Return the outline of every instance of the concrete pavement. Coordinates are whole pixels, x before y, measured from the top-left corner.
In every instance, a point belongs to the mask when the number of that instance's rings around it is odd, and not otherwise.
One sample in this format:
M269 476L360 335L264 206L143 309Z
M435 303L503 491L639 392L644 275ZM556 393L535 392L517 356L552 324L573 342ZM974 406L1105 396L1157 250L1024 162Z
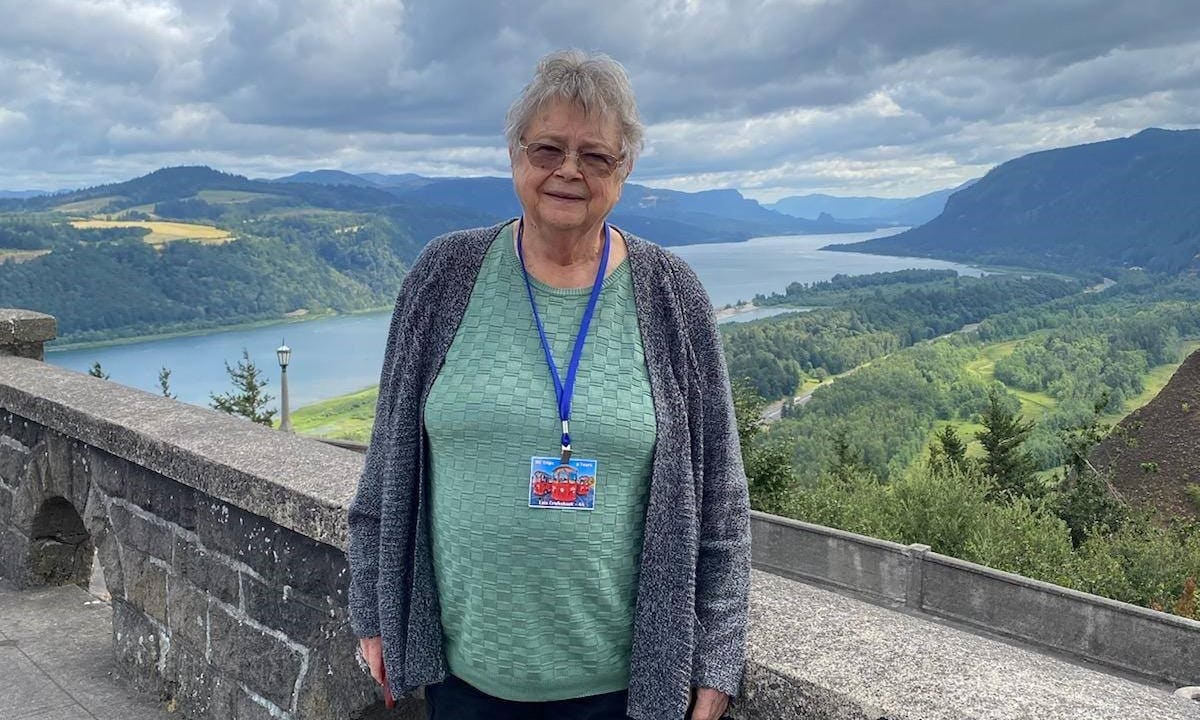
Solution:
M116 667L112 647L111 606L75 585L17 592L0 578L0 718L7 720L157 720L179 716L167 712L156 697L133 690Z

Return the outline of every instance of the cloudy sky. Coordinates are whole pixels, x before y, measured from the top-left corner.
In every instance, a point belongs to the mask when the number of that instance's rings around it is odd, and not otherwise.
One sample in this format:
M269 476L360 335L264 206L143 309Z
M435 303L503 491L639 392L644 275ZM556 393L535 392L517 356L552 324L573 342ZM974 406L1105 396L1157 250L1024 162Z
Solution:
M501 135L504 113L543 53L570 46L607 52L628 67L648 129L647 147L633 175L636 182L687 190L732 186L764 201L806 192L908 196L959 184L1000 162L1034 150L1125 136L1148 127L1200 127L1200 9L1194 0L878 0L743 2L696 0L560 0L556 2L427 0L0 0L0 189L65 188L122 180L166 165L202 164L255 177L319 168L438 175L508 174Z

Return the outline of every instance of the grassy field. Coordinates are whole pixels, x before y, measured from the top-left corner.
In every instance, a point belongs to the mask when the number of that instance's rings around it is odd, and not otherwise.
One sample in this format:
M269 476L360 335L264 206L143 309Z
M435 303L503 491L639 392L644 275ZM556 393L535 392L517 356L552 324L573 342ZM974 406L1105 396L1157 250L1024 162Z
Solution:
M54 208L61 212L71 214L86 214L95 213L114 202L127 199L122 196L107 196L96 198L63 204Z
M274 194L244 191L222 190L200 190L195 197L210 203L223 204L245 203L253 200L282 198L283 196Z
M0 264L7 262L21 263L50 253L52 250L28 250L8 249L0 248Z
M1012 354L1017 345L1029 338L983 346L978 357L967 365L967 370L982 380L989 383L995 381L995 365L997 361ZM1036 420L1044 413L1057 405L1057 401L1052 397L1044 393L1009 388L1010 392L1020 399L1022 416Z
M130 227L148 228L152 231L145 238L147 244L158 245L176 241L195 241L207 244L221 244L235 239L229 232L212 226L187 223L154 221L75 220L70 224L78 229L97 228Z
M1103 422L1114 426L1129 413L1149 403L1163 388L1185 358L1200 348L1200 340L1193 339L1182 343L1179 362L1161 365L1150 369L1144 378L1144 391L1137 396L1127 399L1122 408L1108 413L1101 418ZM987 382L995 382L994 370L996 361L1011 354L1019 343L1027 341L1029 337L1024 339L982 346L977 358L967 364L967 370ZM1038 421L1044 413L1054 408L1058 401L1044 393L1026 391L1005 386L1021 403L1022 417ZM965 440L970 440L967 451L969 456L980 456L984 453L978 441L973 439L984 426L965 420L955 420L938 424L935 430L939 431L947 425L953 426L958 435Z
M294 431L300 434L365 443L369 441L373 422L378 391L378 387L371 387L360 391L303 407L293 412L291 418Z

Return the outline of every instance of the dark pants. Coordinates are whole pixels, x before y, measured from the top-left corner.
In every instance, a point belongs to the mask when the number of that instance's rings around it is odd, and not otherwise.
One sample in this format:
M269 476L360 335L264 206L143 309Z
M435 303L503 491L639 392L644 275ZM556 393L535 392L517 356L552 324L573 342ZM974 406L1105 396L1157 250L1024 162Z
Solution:
M546 702L520 702L501 699L482 692L452 674L448 674L443 682L425 687L427 720L628 720L625 712L627 692L621 691L566 700Z

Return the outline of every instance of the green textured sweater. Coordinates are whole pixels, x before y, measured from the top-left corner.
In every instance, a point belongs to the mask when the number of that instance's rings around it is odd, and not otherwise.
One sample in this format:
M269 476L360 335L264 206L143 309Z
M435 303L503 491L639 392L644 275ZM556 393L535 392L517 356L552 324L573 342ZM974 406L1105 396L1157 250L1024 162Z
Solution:
M433 559L449 671L485 692L509 700L548 701L621 690L627 687L639 563L655 435L655 417L628 261L606 277L579 369L573 401L571 432L575 457L598 460L594 510L528 507L531 456L558 455L560 428L554 390L534 322L510 229L500 233L486 254L463 319L427 399L424 420L431 451L431 528ZM534 281L534 292L560 373L564 375L590 289L556 289Z

